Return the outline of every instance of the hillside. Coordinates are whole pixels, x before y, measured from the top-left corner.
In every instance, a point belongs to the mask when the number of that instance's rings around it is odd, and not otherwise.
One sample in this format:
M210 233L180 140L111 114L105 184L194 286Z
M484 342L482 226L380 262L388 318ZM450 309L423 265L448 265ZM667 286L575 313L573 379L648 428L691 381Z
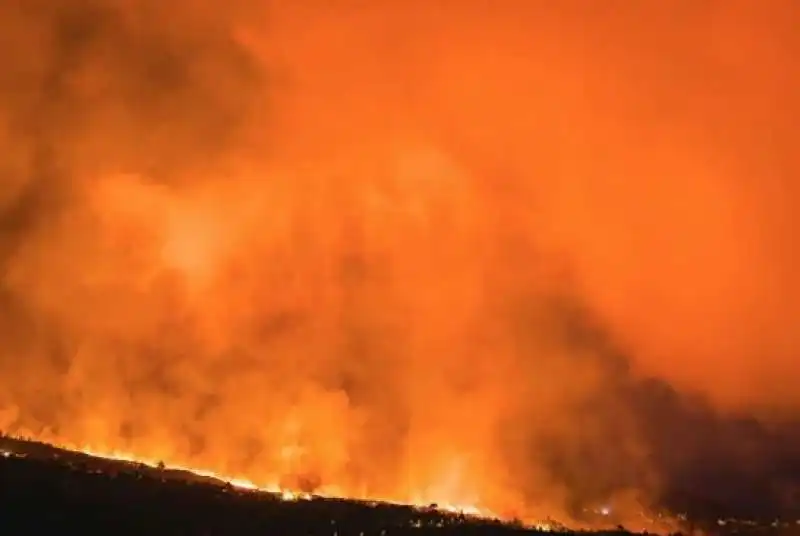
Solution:
M253 534L366 536L370 535L437 534L502 535L533 533L537 531L467 516L405 506L322 498L288 501L275 494L242 490L218 481L187 472L154 468L140 464L107 460L55 448L44 444L5 438L0 443L0 534L76 534L91 531L110 534L184 535L246 535Z

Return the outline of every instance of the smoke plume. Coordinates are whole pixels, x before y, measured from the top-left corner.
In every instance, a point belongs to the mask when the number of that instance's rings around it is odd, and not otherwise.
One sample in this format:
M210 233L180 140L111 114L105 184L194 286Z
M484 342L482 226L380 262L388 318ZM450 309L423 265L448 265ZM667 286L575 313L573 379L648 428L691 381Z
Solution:
M798 75L800 9L793 1L681 1L668 3L479 1L335 2L17 0L0 7L0 42L5 53L0 73L0 320L0 428L98 449L115 449L267 482L357 496L483 506L506 515L580 517L582 510L612 501L630 510L654 505L687 508L691 491L720 511L761 510L737 490L758 489L766 507L782 509L793 502L798 462L787 445L798 445L792 422L800 410L797 319L800 311L796 239Z

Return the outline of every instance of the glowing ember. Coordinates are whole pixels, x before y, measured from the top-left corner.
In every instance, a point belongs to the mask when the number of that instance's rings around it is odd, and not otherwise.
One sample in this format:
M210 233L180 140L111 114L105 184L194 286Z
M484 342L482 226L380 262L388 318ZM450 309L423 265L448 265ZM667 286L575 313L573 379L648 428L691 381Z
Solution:
M131 0L122 2L35 2L36 10L1 3L0 34L8 54L0 78L0 275L0 428L103 457L182 469L295 501L318 494L407 503L470 515L534 518L544 512L562 519L589 500L614 506L606 524L665 497L697 460L713 459L744 479L741 467L778 467L785 447L754 448L733 438L750 429L750 419L785 422L799 415L800 259L796 245L797 153L797 2L690 2L673 14L663 2L617 2L618 9L577 9L574 2L460 1L457 9L443 9L440 2L304 2Z
M228 484L237 489L275 494L285 501L312 500L314 496L325 497L335 497L324 493L314 494L286 489L282 489L278 484L257 484L246 478L225 475L206 469L190 467L174 464L166 464L161 461L151 459L141 458L131 453L118 451L102 451L86 446L76 446L59 443L58 447L88 455L97 458L141 464L155 469L159 468L171 470L188 472L198 476L214 479ZM418 508L427 510L432 509L447 513L491 519L497 519L495 515L474 505L436 504L417 503L410 505ZM368 500L392 504L405 504L398 501L363 497L347 497L356 500Z

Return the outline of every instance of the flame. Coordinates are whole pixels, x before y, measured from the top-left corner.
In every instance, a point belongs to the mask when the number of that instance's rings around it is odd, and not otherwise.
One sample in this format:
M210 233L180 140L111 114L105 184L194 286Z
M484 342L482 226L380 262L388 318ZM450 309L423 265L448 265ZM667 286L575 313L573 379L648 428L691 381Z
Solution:
M660 416L696 424L694 406L671 394L686 390L725 409L800 409L791 389L796 344L800 256L794 252L792 169L794 147L792 49L780 40L796 33L780 9L758 11L758 23L741 6L703 16L687 8L674 17L638 5L623 11L564 9L533 2L462 2L457 9L433 9L425 2L373 2L369 7L321 9L289 2L51 2L39 9L0 8L0 24L7 48L27 52L8 58L9 88L0 88L3 186L0 190L0 347L0 428L11 431L54 429L53 443L108 458L169 465L299 501L308 493L427 505L450 511L529 518L536 508L557 516L599 489L657 498L675 468L664 460L691 460L701 437L678 443L658 430ZM715 22L703 40L701 20Z
M213 479L241 490L268 493L276 495L283 501L294 501L311 500L316 497L335 498L342 498L388 504L408 504L419 509L434 510L444 513L457 514L471 517L489 519L500 519L497 515L489 510L474 504L442 503L424 501L421 495L417 495L418 499L409 503L392 498L368 496L351 496L343 497L337 494L324 492L312 493L283 488L277 481L257 483L247 477L226 475L212 470L174 463L166 463L160 460L138 456L134 453L93 447L88 445L78 445L67 443L57 443L53 446L74 452L78 452L95 458L139 464L154 468L188 472L201 477ZM535 527L550 527L546 524L535 523Z

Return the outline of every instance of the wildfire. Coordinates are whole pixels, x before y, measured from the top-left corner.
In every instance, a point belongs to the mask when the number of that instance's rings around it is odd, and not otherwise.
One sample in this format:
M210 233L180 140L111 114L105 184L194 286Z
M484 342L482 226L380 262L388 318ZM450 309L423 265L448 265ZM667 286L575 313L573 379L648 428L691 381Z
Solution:
M212 470L170 463L138 456L132 453L112 449L108 450L99 449L86 445L77 445L66 443L57 443L53 445L74 452L79 452L96 458L140 464L149 467L188 472L201 477L213 479L228 484L233 487L242 490L274 494L284 501L291 501L310 500L315 497L336 498L344 498L339 494L322 492L314 494L296 490L287 489L276 483L257 483L245 477L225 475ZM494 519L499 518L493 512L475 505L467 504L436 503L432 504L412 500L410 506L420 509L432 509L445 513L458 514L477 518ZM351 496L346 499L371 501L372 503L407 504L390 498L384 498L360 496ZM548 530L548 525L535 524L537 528Z

